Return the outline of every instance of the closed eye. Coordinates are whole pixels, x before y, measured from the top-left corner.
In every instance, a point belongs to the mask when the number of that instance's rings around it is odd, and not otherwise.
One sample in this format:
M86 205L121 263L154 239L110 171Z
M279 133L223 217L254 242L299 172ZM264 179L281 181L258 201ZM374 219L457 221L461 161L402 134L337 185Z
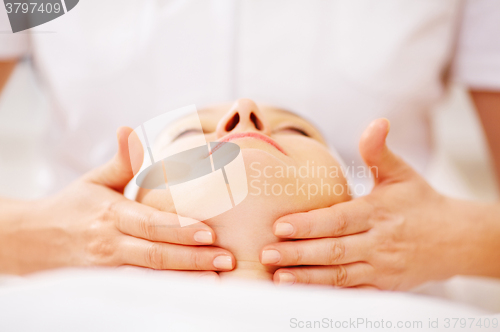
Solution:
M280 129L279 132L282 133L299 134L307 137L311 137L307 132L299 128L295 127L287 127Z
M203 134L203 131L199 129L194 128L190 128L183 131L176 136L175 137L172 141L178 140L180 138L196 134Z

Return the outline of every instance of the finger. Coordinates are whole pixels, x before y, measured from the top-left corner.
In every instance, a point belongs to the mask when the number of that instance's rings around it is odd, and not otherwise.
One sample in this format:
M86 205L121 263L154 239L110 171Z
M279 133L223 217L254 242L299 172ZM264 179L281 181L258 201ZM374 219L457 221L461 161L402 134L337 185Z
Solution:
M229 251L215 247L202 247L186 246L148 241L131 237L125 237L120 243L119 247L121 260L122 264L139 266L159 270L216 271L228 271L233 269L235 265L235 260L233 256Z
M105 164L92 170L85 175L83 179L90 182L100 184L106 186L119 192L123 192L123 190L128 183L134 176L132 164L135 164L134 168L140 167L139 163L142 164L143 156L142 146L138 137L134 141L133 137L137 137L134 134L132 129L127 127L120 127L117 132L118 150L114 157Z
M276 284L281 285L289 285L301 283L304 284L313 284L330 285L340 287L351 287L365 284L372 279L374 271L372 266L366 263L355 263L351 264L334 266L323 266L303 267L280 269L275 272L273 279Z
M282 217L275 222L274 227L274 234L279 237L286 238L311 238L336 237L354 234L369 230L372 226L370 219L373 209L372 205L368 203L364 198L359 198L354 200L337 204L331 207L309 211L310 212L292 214Z
M192 271L188 271L188 273L193 273L196 275L195 276L204 281L211 282L220 282L220 277L218 273L212 271L198 272Z
M267 265L287 266L308 265L336 265L356 262L364 260L369 249L368 240L363 234L343 237L295 241L289 241L277 243L264 247L261 253L261 263Z
M367 128L362 135L359 146L360 153L364 160L371 170L375 179L375 185L383 181L396 181L401 180L414 173L411 167L389 149L386 144L386 138L389 132L390 124L387 119L376 119Z
M381 290L377 287L372 285L358 285L360 286L347 287L349 288L363 290L376 291Z
M193 224L182 228L179 222L178 215L171 213L163 212L137 202L124 199L112 204L107 217L113 220L118 230L125 234L151 241L163 242L188 245L203 245L212 244L215 240L215 233L210 227L203 223L189 218L184 219L191 220Z

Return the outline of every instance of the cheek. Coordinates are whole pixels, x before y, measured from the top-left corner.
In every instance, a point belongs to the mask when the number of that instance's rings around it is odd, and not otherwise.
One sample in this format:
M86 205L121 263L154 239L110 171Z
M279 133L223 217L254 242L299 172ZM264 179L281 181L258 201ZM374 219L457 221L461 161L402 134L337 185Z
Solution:
M350 200L350 195L348 185L339 162L334 158L326 147L318 142L298 137L292 141L290 138L287 148L290 154L297 166L296 178L305 185L308 207L317 208L321 206L326 207L344 201Z
M172 198L168 189L152 189L154 190L146 189L141 188L138 193L136 200L139 202L152 207L159 210L172 213L176 213L172 199Z
M155 160L159 160L164 158L168 156L171 156L196 147L202 146L206 144L205 139L205 135L199 134L194 134L189 136L181 138L171 143L166 146L162 144L161 140L153 145L153 153Z

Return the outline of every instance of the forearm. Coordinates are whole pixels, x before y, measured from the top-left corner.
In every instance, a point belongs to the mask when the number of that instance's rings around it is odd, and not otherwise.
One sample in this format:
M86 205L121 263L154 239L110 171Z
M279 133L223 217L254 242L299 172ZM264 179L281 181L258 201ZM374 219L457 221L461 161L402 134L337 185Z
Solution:
M0 215L0 273L17 273L19 262L18 258L23 249L24 243L19 243L19 231L23 229L23 225L32 212L37 203L25 201L2 198L0 198L0 211L3 211Z
M489 147L491 158L499 187L500 189L500 132L498 129L500 125L500 91L471 91L471 96L482 124Z
M14 60L0 61L0 96L4 87L16 65L17 61L16 59L12 59Z

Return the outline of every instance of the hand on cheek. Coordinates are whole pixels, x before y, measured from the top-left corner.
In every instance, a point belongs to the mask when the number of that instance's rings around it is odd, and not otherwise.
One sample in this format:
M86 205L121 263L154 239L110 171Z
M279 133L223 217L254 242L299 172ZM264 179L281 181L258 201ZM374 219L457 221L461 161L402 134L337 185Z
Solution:
M428 280L448 278L458 271L456 252L460 245L461 232L464 228L456 221L449 218L452 208L447 199L436 192L409 166L386 147L385 140L389 130L389 122L383 118L374 121L363 134L360 144L360 152L375 177L375 187L369 195L330 207L281 217L274 225L274 234L284 239L301 239L297 241L286 241L266 246L261 253L261 263L283 267L277 270L274 275L275 282L281 284L306 283L332 285L342 287L370 287L382 289L408 289Z
M123 127L118 130L118 153L108 163L89 172L55 196L32 203L25 209L33 212L21 222L7 223L5 232L0 232L0 272L19 274L23 274L46 269L70 266L115 266L130 265L161 270L218 271L232 270L235 265L234 256L227 250L210 246L216 239L213 229L201 222L196 222L188 227L180 227L177 215L159 210L128 199L123 196L123 189L133 177L133 169L139 168L142 161L142 148L137 150L137 156L129 155L129 139L132 129ZM139 164L133 165L137 159Z

